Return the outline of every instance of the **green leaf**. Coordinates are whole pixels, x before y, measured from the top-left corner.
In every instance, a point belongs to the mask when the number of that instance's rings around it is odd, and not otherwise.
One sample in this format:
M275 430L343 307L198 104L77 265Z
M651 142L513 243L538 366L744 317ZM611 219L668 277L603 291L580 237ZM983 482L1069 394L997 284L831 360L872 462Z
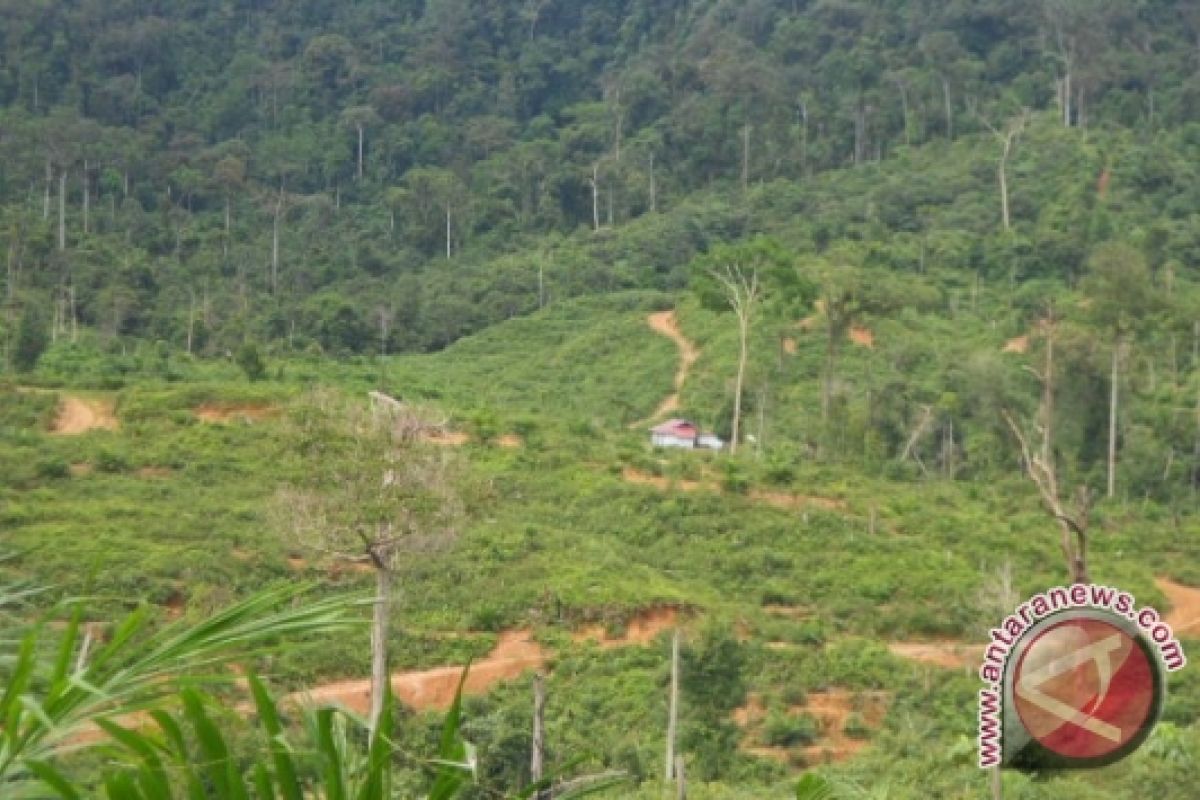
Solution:
M73 784L54 767L43 761L31 760L25 763L28 770L40 780L58 792L62 800L82 800L82 796L75 788Z
M434 762L438 768L429 796L429 800L449 800L455 796L470 778L475 777L475 764L473 748L461 736L461 718L463 689L470 667L470 662L464 667L453 701L443 724L438 757Z
M796 800L834 800L836 795L832 784L825 778L815 773L807 773L799 780L796 790Z
M287 800L303 800L303 795L292 756L287 747L282 726L277 709L266 688L257 676L252 673L248 677L249 684L260 721L269 735L271 757L275 770L275 776L283 797Z

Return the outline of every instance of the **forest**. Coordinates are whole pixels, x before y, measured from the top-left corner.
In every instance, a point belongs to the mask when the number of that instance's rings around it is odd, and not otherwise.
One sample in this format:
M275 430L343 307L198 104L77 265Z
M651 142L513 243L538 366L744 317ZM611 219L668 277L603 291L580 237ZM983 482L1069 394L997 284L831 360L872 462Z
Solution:
M0 674L0 713L0 786L71 788L83 797L273 797L291 788L367 797L539 796L530 762L528 680L493 683L450 706L372 705L368 718L289 719L289 693L371 674L373 641L389 640L391 667L408 675L517 653L546 674L547 776L601 775L602 796L659 797L673 630L683 630L678 745L695 798L793 797L806 776L840 797L981 797L990 787L971 761L972 676L911 654L932 647L952 666L1020 596L1071 579L1115 583L1175 614L1191 644L1200 630L1180 615L1200 568L1200 3L1181 0L594 0L0 0L0 243L5 261L0 330L0 636ZM111 629L96 677L183 625L201 626L197 657L151 665L174 674L240 659L239 686L180 690L164 744L116 733L122 755L58 754L45 730L17 747L32 704L71 723L90 706L70 691L69 660L86 667L94 623ZM1200 767L1200 683L1191 669L1173 676L1163 723L1135 758L1096 773L1004 774L1005 797L1190 797L1181 779ZM357 419L370 391L403 404L414 471L380 488L386 456L331 418ZM678 414L732 443L726 454L666 453L648 448L648 426ZM267 619L297 635L285 648L272 630L204 628L212 614L265 613L272 586L304 580L313 610L283 591ZM156 776L194 747L242 772L192 776L209 794L180 795ZM253 737L279 742L284 730L315 742L298 761L253 762ZM359 547L362 529L398 521L421 545ZM373 618L342 595L375 591L393 605ZM207 716L254 706L261 731ZM320 782L362 747L340 793ZM155 703L153 671L129 696ZM395 747L386 780L372 771L384 747Z

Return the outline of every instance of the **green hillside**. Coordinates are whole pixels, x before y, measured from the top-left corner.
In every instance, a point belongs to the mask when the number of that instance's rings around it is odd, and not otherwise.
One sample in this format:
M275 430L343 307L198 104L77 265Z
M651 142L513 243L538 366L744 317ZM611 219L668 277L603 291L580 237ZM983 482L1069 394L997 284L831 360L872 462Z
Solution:
M479 750L466 798L514 797L530 783L530 669L547 672L547 764L568 774L621 772L622 783L601 796L659 798L675 790L663 782L672 630L682 636L679 746L693 799L792 798L802 774L828 777L838 798L989 797L989 775L976 767L977 650L990 628L1027 596L1082 575L1166 611L1192 649L1200 632L1188 614L1200 583L1200 194L1196 47L1200 16L1184 2L725 0L330 2L302 0L155 3L0 0L0 237L6 255L0 336L0 685L32 692L55 683L39 672L23 690L12 641L80 597L102 641L123 614L142 607L155 627L193 624L269 585L314 583L317 597L370 596L380 565L364 541L402 527L386 641L403 708L392 730L393 797L427 794L445 703L419 696L470 660L484 684L469 690L460 733ZM1200 758L1200 681L1194 666L1172 675L1162 723L1135 756L1093 772L1003 773L1005 798L1191 798ZM291 638L270 654L243 659L281 693L317 688L353 705L373 663L366 610L348 634ZM738 445L721 453L651 448L650 426L682 416ZM88 751L49 759L87 797L119 773L122 757ZM230 769L252 780L256 754L235 712L218 719L235 737ZM400 457L369 435L389 405L372 392L398 399ZM0 796L11 776L4 735L18 726L0 720ZM743 337L730 288L754 295ZM232 684L217 691L223 705L245 711L245 692ZM1055 511L1031 478L1053 474ZM310 763L302 781L315 794L322 772ZM7 591L44 590L6 607Z

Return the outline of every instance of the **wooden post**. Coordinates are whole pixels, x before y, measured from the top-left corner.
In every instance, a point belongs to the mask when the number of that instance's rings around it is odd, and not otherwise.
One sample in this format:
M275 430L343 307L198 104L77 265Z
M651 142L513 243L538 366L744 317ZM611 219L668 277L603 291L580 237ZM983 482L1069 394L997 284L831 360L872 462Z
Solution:
M991 787L991 796L992 800L1002 800L1002 791L1001 770L999 766L994 766L991 771L990 781Z
M676 789L676 800L686 800L687 792L684 756L680 755L675 757Z
M536 784L543 779L544 751L545 744L544 721L545 694L544 677L541 673L535 673L533 677L534 702L532 744L530 771L531 783ZM544 800L549 796L546 792L539 789L534 796L534 800Z
M672 649L667 733L665 767L665 781L670 782L677 766L675 747L677 728L678 705L679 663L679 630L675 629L672 640Z

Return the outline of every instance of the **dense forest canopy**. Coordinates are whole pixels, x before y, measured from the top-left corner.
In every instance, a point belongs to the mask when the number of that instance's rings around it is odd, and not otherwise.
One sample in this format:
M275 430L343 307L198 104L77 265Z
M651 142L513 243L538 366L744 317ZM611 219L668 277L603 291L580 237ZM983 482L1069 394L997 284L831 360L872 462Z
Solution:
M1065 277L1079 274L1091 244L1145 205L1167 219L1146 236L1158 255L1193 241L1189 158L1200 141L1197 69L1200 11L1193 3L962 0L958 2L735 2L522 0L518 2L10 2L0 9L5 31L0 60L0 192L10 338L22 313L63 330L79 325L116 337L162 340L198 353L234 350L246 339L339 352L437 348L492 321L524 313L554 297L632 287L677 288L692 256L717 242L793 222L801 254L845 238L885 241L895 235L969 234L982 239L972 257L1004 275L1014 252ZM1023 109L1076 135L1053 140L1079 167L1059 183L1013 184L1011 238L994 240L993 171L946 144L964 138L992 161L992 134L1004 134ZM869 190L870 226L860 226L862 210L819 205L805 189L825 172L889 161L922 146L940 148L944 171ZM1094 182L1102 169L1116 170L1139 197L1098 221L1041 199L1078 191L1081 170ZM990 204L962 206L953 183L966 182ZM620 230L631 223L659 248L625 245ZM790 200L744 198L785 183Z

